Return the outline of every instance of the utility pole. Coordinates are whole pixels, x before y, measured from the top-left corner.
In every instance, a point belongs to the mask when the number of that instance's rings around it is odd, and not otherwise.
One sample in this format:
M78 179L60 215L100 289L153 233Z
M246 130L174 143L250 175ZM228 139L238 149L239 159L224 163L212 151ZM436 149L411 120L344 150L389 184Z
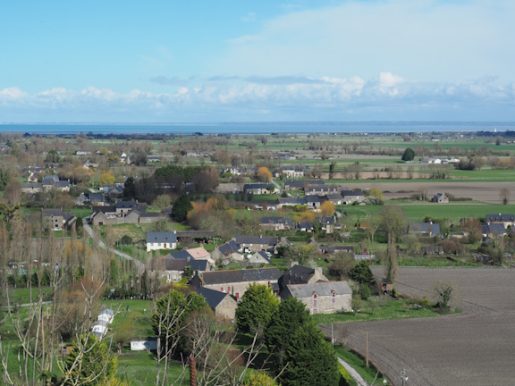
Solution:
M331 323L331 343L334 347L335 342L334 335L334 323Z
M402 386L407 386L408 378L406 369L403 369L401 372L401 382Z
M366 368L369 368L369 346L368 331L366 331L365 334L365 362Z

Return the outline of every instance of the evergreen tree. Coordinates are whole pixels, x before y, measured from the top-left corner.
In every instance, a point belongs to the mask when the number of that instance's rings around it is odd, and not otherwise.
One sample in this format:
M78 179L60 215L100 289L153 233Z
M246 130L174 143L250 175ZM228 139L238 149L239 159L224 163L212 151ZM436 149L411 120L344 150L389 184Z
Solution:
M278 382L285 386L323 385L338 385L339 377L336 358L333 348L324 338L322 334L311 318L303 303L291 297L281 302L278 312L274 314L270 323L265 332L265 343L271 356L270 364L272 372L279 376Z
M402 161L413 161L415 157L415 153L413 149L409 148L406 148L401 158Z
M124 199L135 199L136 195L136 186L135 181L133 177L128 177L125 182L124 185L123 195Z
M173 205L171 213L171 218L178 222L184 222L187 218L187 213L192 209L192 205L190 200L187 195L182 195L177 199Z
M236 324L239 331L245 333L255 334L263 331L270 321L273 315L279 309L279 300L267 285L251 284L243 296L236 310Z
M65 381L63 383L66 385L103 385L114 377L116 373L117 365L116 357L112 354L107 342L98 340L93 334L84 334L74 341L72 345L72 349L65 359L64 364Z

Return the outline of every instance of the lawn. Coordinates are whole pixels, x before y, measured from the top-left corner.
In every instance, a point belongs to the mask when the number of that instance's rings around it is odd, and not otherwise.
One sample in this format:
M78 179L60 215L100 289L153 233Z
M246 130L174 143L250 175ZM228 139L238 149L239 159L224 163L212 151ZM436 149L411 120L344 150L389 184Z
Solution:
M115 341L126 345L132 339L143 339L154 335L152 328L153 301L148 300L107 300L102 303L111 308L116 313L110 329L113 334Z
M156 376L159 368L153 355L146 352L125 352L118 356L118 375L121 379L126 381L132 386L154 386L156 383ZM189 377L188 368L184 369L180 363L176 362L169 363L167 385L189 385ZM161 376L164 374L162 370Z
M441 315L428 307L420 306L417 302L402 298L398 299L394 299L384 296L373 296L366 301L358 300L359 304L354 303L354 307L359 311L355 313L351 312L328 314L321 314L313 315L313 319L319 324L324 324L346 322L394 319L426 317L431 317Z
M51 299L52 293L52 287L44 287L38 288L9 288L9 293L10 303L23 304L39 301L39 294L42 293L43 301L47 301Z

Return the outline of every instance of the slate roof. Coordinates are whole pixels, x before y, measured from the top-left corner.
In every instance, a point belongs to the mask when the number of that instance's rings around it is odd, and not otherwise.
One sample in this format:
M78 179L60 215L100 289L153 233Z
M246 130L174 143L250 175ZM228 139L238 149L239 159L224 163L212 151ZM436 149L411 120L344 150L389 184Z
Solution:
M176 243L177 241L176 233L174 232L147 232L146 238L146 242L149 243Z
M304 197L304 201L307 202L318 202L320 203L326 200L326 199L327 198L316 195L308 195Z
M490 224L486 224L482 225L482 233L485 234L502 235L507 233L502 223L494 223Z
M496 214L490 214L484 217L487 222L515 222L515 215L511 214L507 214L500 213Z
M243 189L244 191L258 189L262 189L273 190L275 189L275 185L271 183L247 183L249 184L244 184Z
M342 189L341 194L343 197L350 196L354 197L355 196L363 196L365 195L363 191L360 189L356 189L352 190L343 190Z
M71 213L65 212L61 209L57 209L51 208L53 209L42 209L42 217L49 217L53 216L57 217L61 216L62 217L67 221L70 219L74 217Z
M165 269L168 271L183 271L186 266L190 266L193 271L203 272L207 270L209 264L207 260L197 260L190 258L192 257L186 258L175 258L170 255L165 257Z
M280 205L281 204L299 205L303 205L306 204L306 201L304 197L280 197L278 200Z
M289 218L285 217L273 216L265 216L260 219L260 224L282 224L291 226L293 225L293 221Z
M303 284L307 283L314 274L315 270L311 268L299 265L295 265L287 270L280 278L278 281L280 288L285 288L286 285L293 284Z
M220 284L242 282L274 281L280 278L283 272L275 268L263 268L261 269L231 270L225 271L204 272L202 275L202 280L205 285L214 284Z
M46 176L42 178L42 184L45 185L53 185L58 182L59 182L59 177L56 175L49 175L51 176Z
M414 233L431 233L432 236L436 236L440 234L440 225L437 223L415 223L410 226L410 231Z
M240 248L239 244L232 240L220 246L219 245L218 250L225 256L227 256L233 253L238 252Z
M331 282L319 282L311 284L291 284L286 286L293 297L300 298L304 298L311 297L315 292L319 296L333 296L333 290L336 295L352 295L352 290L346 281L335 281Z
M193 286L191 287L200 295L204 297L207 303L211 308L211 309L215 310L218 305L227 297L225 296L230 296L229 294L219 291L203 287L199 287Z
M189 260L193 257L185 250L173 250L175 251L171 251L169 255L170 256L175 259Z
M238 244L263 244L267 245L274 246L278 243L278 241L277 237L269 236L263 236L243 235L238 235L234 237L234 241Z

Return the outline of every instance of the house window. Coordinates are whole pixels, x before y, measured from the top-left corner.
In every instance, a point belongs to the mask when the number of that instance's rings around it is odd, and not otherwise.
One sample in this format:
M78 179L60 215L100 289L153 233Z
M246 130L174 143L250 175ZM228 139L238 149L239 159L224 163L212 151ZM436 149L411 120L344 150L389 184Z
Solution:
M317 296L316 292L313 292L312 297L312 313L317 313Z
M239 299L239 292L236 292L235 297L237 302Z
M335 297L336 295L335 290L331 290L332 298L332 303L334 306L335 302Z
M221 292L224 292L224 287L221 287Z

